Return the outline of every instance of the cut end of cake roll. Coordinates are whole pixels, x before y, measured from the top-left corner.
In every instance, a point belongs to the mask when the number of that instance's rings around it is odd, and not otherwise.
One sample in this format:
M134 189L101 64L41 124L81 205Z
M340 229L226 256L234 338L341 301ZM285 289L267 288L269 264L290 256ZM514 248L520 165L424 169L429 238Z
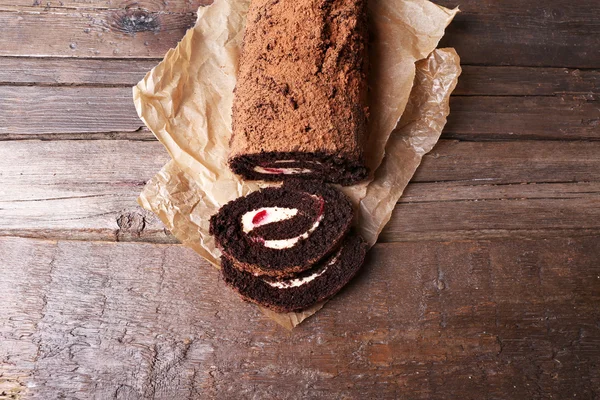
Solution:
M233 288L246 300L260 305L278 312L291 312L303 310L319 302L330 298L345 286L355 275L363 263L367 248L366 244L360 236L350 233L342 242L338 249L311 269L289 278L260 277L248 272L237 269L232 261L226 257L222 257L222 276L226 283Z
M313 180L317 180L344 185L351 185L368 178L368 170L362 162L354 158L345 158L317 152L313 153L291 152L265 152L257 154L245 154L229 159L229 165L233 172L249 180L280 181L299 178Z
M236 268L256 275L265 276L285 277L307 270L334 250L349 230L353 217L353 208L348 198L342 193L330 186L317 181L292 180L277 188L266 188L230 202L224 206L210 219L210 232L225 255L234 263Z

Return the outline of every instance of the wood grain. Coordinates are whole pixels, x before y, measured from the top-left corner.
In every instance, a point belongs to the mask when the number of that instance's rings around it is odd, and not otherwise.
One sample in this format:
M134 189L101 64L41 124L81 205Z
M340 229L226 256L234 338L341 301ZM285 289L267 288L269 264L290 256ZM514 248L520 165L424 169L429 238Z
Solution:
M195 13L173 14L147 11L134 9L87 11L67 10L59 11L36 12L32 11L0 11L0 24L3 30L0 40L0 56L42 56L116 58L160 58L182 38L186 30L194 24L196 17ZM45 27L47 33L40 36L40 27Z
M0 85L26 85L61 86L134 86L160 61L152 59L89 59L53 58L4 57L0 57Z
M416 182L430 182L466 180L474 184L498 184L532 182L587 182L600 180L600 170L597 165L600 160L600 142L566 141L529 141L521 140L498 142L468 142L441 140L430 154L425 155L422 164L411 181Z
M585 70L562 68L534 68L502 66L473 66L465 65L453 95L490 96L550 96L563 94L600 95L600 70Z
M23 87L5 86L0 88L0 135L9 138L17 138L21 135L37 135L51 133L101 133L125 131L134 132L143 129L144 125L137 115L133 102L131 88L46 87Z
M505 237L512 238L521 238L588 235L594 232L600 232L600 209L595 205L600 204L600 182L558 183L533 183L490 185L475 185L470 182L441 182L437 183L416 183L410 184L395 210L390 222L379 237L381 242L432 240L489 239Z
M244 303L218 279L218 272L190 250L179 246L39 241L9 238L0 239L0 258L6 261L0 283L3 299L0 309L0 356L3 372L0 391L26 398L62 398L143 399L269 398L278 399L317 398L325 399L410 398L593 398L599 385L600 333L597 322L600 317L600 236L543 240L470 241L459 243L403 243L375 246L359 276L323 310L290 333L265 318L255 307Z
M487 0L435 0L438 4L450 7L460 6L461 11L450 26L441 42L441 46L455 47L464 64L528 66L545 67L600 68L600 62L600 38L598 34L598 15L600 15L600 3L595 0L580 0L576 1L558 0L547 0L543 2L532 0L505 0L501 1Z
M474 191L464 187L457 195L461 200L441 200L430 195L425 202L405 204L401 202L395 209L391 219L379 238L381 242L436 240L489 239L500 237L524 238L583 235L600 232L600 184L586 185L582 188L575 184L563 184L552 187L556 191L544 198L538 193L531 197L519 191L518 185L507 190L518 197L511 197L502 191L507 188L480 188ZM483 189L487 192L485 196L478 196L473 193ZM498 196L492 199L484 197L491 195ZM417 189L422 192L427 189L422 187Z
M445 138L475 140L516 139L600 139L600 95L590 93L550 96L458 96L451 99L451 112L448 123L444 131ZM80 134L85 133L104 134L114 132L133 132L144 130L144 125L138 117L133 104L131 87L51 87L29 86L0 86L0 139L36 138L40 135L57 134ZM148 138L147 132L142 137Z
M552 142L534 141L496 142L465 142L441 141L431 154L426 156L422 165L381 236L382 242L402 241L494 238L512 236L549 237L600 232L600 209L596 206L600 201L600 142ZM159 142L95 140L87 141L66 140L62 141L5 141L0 149L0 235L88 240L175 242L155 216L140 209L134 201L146 182L168 161L168 155ZM27 154L27 163L22 162L22 154Z
M448 118L443 137L472 140L512 139L516 136L525 139L600 139L600 95L583 94L581 95L564 95L553 97L511 97L507 96L493 97L485 96L463 97L452 97L450 103L451 113Z
M64 3L66 8L52 8L61 4L53 1L41 11L40 7L25 7L22 0L2 1L0 19L4 31L0 41L0 55L91 57L160 57L182 37L185 29L193 24L196 3L176 2L172 5L150 0L137 3L116 3L102 1L96 6L84 1L71 0ZM550 0L543 2L528 0L483 1L479 0L436 0L438 4L450 7L460 6L461 12L450 26L441 46L456 47L465 64L589 68L600 68L600 53L594 50L600 46L600 39L597 34L596 16L600 14L600 4L595 0L580 0L576 2L561 0ZM49 27L51 34L41 40L38 34L38 24Z
M27 10L46 11L50 9L69 9L92 10L110 10L133 9L141 9L147 11L177 13L188 13L195 12L201 6L211 3L211 1L203 0L170 1L160 0L136 0L134 1L126 0L25 0L0 0L0 9L10 9Z
M142 210L136 203L136 199L145 184L170 158L159 142L151 142L98 140L94 141L20 141L4 142L0 149L0 188L0 212L1 218L0 231L4 234L44 237L64 237L72 239L101 240L157 240L163 242L175 242L155 215ZM22 162L23 154L27 155L27 163Z

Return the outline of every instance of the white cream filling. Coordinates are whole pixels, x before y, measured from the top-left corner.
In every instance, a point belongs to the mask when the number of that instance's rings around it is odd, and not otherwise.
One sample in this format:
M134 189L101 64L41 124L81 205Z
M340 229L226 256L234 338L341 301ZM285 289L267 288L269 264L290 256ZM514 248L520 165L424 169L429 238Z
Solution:
M310 282L325 273L328 267L324 268L324 269L304 278L293 279L288 281L278 282L271 282L265 281L268 285L281 289L285 289L289 288L298 287Z
M323 218L323 215L320 215L319 217L310 229L306 232L301 235L297 236L293 238L277 240L265 240L263 244L266 247L274 249L284 249L293 247L299 240L303 239L307 239L312 232L316 230L320 223Z
M279 163L294 163L298 161L296 160L277 160L273 162L276 164ZM305 163L308 163L321 165L321 162L317 161L307 160L302 161Z
M248 233L260 226L293 218L298 213L298 209L283 208L275 207L265 207L247 212L242 217L242 228L244 233ZM307 239L312 232L317 229L323 217L321 214L311 228L306 232L301 235L292 238L277 240L264 240L262 243L264 247L275 249L284 249L293 247L296 243L302 239ZM262 212L266 212L266 215L257 224L253 223L255 216Z
M241 219L243 232L247 234L256 228L267 224L284 221L292 218L298 214L298 209L293 208L273 207L263 207L244 213ZM293 238L274 240L262 240L261 243L265 247L278 250L290 248L297 244L300 240L307 239L318 227L325 214L321 214L309 230L302 234ZM254 223L255 216L263 211L265 214L258 222ZM319 199L319 196L313 195L309 196Z
M287 175L302 174L312 173L313 171L311 169L299 168L273 168L278 171L269 170L259 166L255 166L253 171L263 174L270 174L274 175L279 174Z
M327 266L320 271L315 272L315 273L304 278L298 278L286 281L278 282L274 282L264 281L269 285L280 289L284 289L298 287L310 282L322 275L327 271L328 267L336 263L341 253L341 248L336 255L327 265Z
M242 227L245 234L260 226L276 222L278 222L290 219L297 215L298 209L274 207L265 207L247 212L242 216ZM262 212L266 212L265 217L255 224L253 222L255 216Z

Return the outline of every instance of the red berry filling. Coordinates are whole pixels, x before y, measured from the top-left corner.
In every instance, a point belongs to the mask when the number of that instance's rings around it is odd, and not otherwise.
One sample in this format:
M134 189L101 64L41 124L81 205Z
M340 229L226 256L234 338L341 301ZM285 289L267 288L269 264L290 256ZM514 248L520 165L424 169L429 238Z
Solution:
M252 224L256 225L261 223L267 216L267 212L266 210L262 210L255 215L252 220Z
M282 174L284 171L282 169L276 168L263 167L263 169L267 172L277 174Z

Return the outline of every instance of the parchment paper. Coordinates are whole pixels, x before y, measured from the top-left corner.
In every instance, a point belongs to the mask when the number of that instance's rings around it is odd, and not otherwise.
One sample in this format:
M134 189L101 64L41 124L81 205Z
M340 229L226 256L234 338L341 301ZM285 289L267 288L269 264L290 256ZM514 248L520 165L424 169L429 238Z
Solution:
M143 207L156 213L178 239L218 267L220 253L208 231L209 219L224 203L268 184L243 181L229 171L226 164L231 127L231 108L239 53L248 0L217 0L212 6L199 8L197 25L188 31L177 47L169 51L162 62L150 72L134 89L134 100L139 116L166 147L173 159L147 185L138 200ZM431 54L457 10L449 10L424 0L370 0L371 25L376 35L371 46L370 104L371 112L369 144L367 148L367 162L375 172L369 181L343 189L353 200L358 209L357 218L358 229L370 245L375 243L379 234L389 219L396 202L419 164L421 157L433 147L439 137L448 113L448 98L456 83L460 71L458 55L452 50L437 50L420 64L415 77L415 62ZM264 310L266 314L288 328L295 326L321 308L320 304L302 313L279 314ZM413 83L417 83L402 121L398 121L408 103ZM390 134L397 125L397 130L389 141Z

